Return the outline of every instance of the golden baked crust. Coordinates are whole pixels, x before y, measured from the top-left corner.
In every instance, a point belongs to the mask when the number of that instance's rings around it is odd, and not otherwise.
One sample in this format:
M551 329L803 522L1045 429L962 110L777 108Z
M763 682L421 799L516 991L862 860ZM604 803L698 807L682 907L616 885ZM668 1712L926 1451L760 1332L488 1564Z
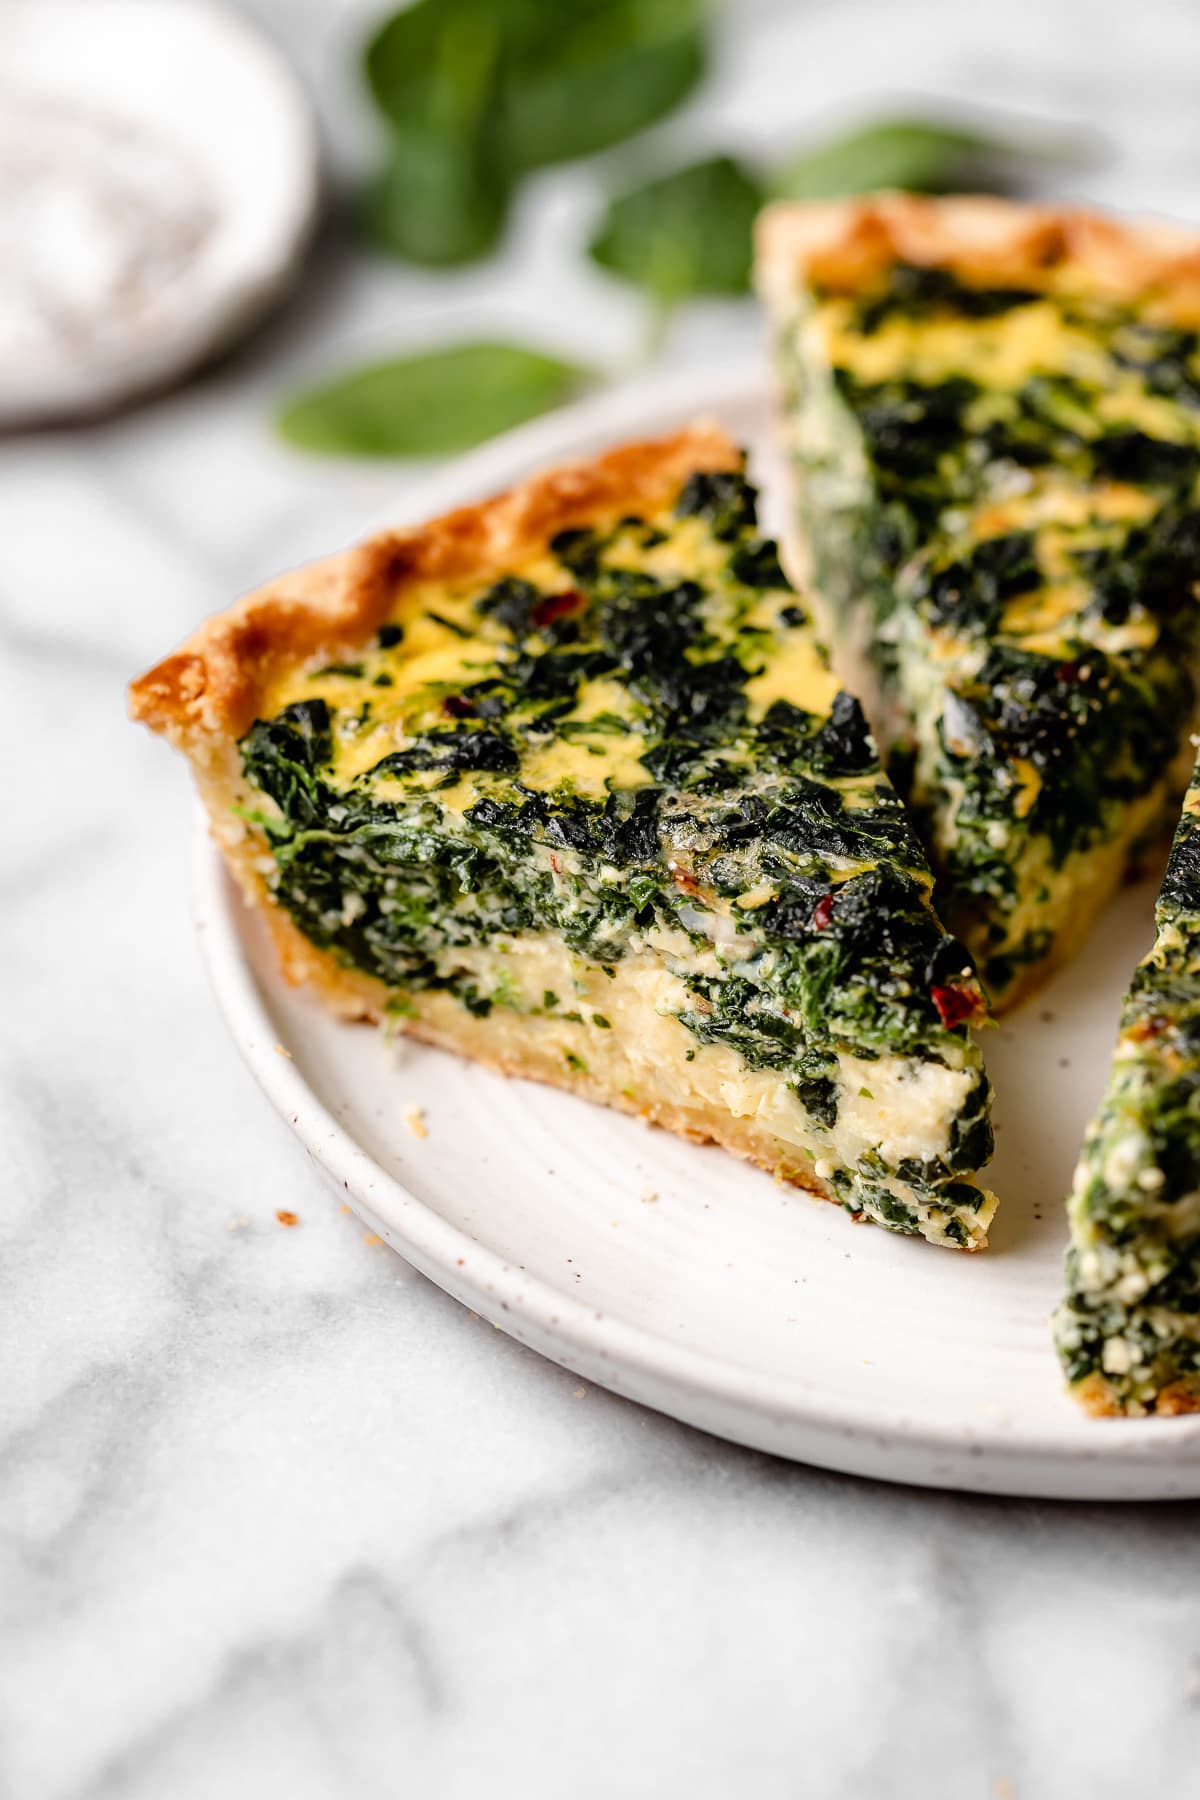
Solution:
M901 193L884 193L856 199L775 203L759 215L756 234L758 281L766 298L783 298L805 282L851 293L869 286L882 271L897 262L948 269L968 283L1018 285L1048 292L1080 288L1097 295L1146 303L1148 314L1200 324L1200 234L1184 225L1153 218L1120 219L1081 208L1024 203L988 196L924 197Z
M563 466L533 476L504 494L453 511L417 528L381 533L345 553L314 563L272 581L204 624L178 649L130 685L130 714L191 754L207 740L244 733L256 715L261 697L279 668L313 656L332 657L368 640L406 587L428 580L452 580L498 573L561 529L664 504L691 470L739 468L741 454L717 426L701 422L666 438L623 446L590 462Z

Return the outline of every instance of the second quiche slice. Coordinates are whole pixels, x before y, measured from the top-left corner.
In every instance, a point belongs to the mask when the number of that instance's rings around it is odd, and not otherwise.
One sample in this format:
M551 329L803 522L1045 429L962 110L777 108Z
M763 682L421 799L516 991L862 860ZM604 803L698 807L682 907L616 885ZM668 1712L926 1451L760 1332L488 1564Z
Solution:
M996 1201L973 1180L991 1150L988 1085L970 1029L982 1002L968 956L933 915L927 861L885 776L858 705L832 676L803 604L783 580L773 545L760 536L739 453L716 430L700 428L534 478L508 494L283 578L224 613L132 687L132 710L189 756L216 836L248 900L263 908L285 969L345 1016L390 1017L415 1035L514 1073L541 1079L725 1146L883 1226L969 1249L981 1244Z
M1068 1206L1072 1240L1067 1259L1067 1294L1054 1319L1057 1344L1072 1391L1087 1410L1101 1415L1200 1412L1200 764L1196 766L1155 910L1156 942L1138 967L1124 1002L1109 1084L1082 1149Z
M886 195L854 201L772 207L759 223L759 283L773 316L798 514L798 551L806 557L843 668L861 669L892 769L912 805L937 869L943 916L964 937L996 1005L1015 1000L1073 948L1186 781L1200 607L1200 238L1177 227L979 198Z

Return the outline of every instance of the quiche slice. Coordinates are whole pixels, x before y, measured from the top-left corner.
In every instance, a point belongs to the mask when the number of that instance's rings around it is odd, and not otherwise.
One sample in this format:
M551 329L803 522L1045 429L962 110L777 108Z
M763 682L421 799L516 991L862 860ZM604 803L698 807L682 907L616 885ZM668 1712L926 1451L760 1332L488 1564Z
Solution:
M1200 764L1192 778L1156 908L1156 943L1138 968L1124 1003L1109 1087L1084 1142L1068 1207L1072 1240L1067 1259L1067 1295L1055 1318L1056 1341L1072 1390L1087 1410L1097 1414L1200 1411Z
M942 916L963 938L996 1005L1014 1001L1073 950L1145 839L1168 817L1188 781L1200 570L1200 238L1179 228L983 199L885 195L840 203L775 206L760 221L758 279L773 318L795 499L797 565L809 571L838 665L862 694L936 868Z
M717 1142L865 1218L951 1246L978 1247L996 1202L972 1177L990 1153L989 1088L970 1029L983 1003L967 954L934 917L927 861L881 768L860 707L832 675L803 603L784 581L774 545L760 536L740 454L715 429L699 428L532 479L510 493L285 577L237 604L132 686L132 710L189 756L216 836L245 895L267 918L285 971L344 1016L390 1020L421 1039Z

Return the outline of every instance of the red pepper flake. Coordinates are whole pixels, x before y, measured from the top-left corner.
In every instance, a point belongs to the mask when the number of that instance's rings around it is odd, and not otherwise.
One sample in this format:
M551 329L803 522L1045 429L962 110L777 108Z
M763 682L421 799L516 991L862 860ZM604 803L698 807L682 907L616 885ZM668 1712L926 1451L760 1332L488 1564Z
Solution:
M299 1217L295 1212L288 1210L277 1210L276 1217L279 1223L284 1226L290 1228L299 1225Z
M948 1029L952 1029L977 1015L980 1009L980 1002L977 993L971 989L953 984L931 986L930 993L942 1023Z
M544 596L532 607L531 616L533 624L540 629L560 618L581 610L586 604L584 597L578 590L570 589L557 594Z
M824 930L831 923L834 902L832 894L827 894L817 901L812 913L811 920L813 927L818 930Z
M1064 661L1057 665L1055 671L1057 678L1065 682L1074 683L1081 679L1081 664L1077 661Z
M445 696L442 703L444 711L450 716L456 718L462 718L473 716L476 710L474 702L462 693Z

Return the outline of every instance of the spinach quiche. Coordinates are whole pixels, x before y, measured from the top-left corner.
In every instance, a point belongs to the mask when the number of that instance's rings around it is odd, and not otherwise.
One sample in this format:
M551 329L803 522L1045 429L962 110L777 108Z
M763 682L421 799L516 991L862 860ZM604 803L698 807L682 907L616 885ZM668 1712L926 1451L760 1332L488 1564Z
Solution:
M839 666L863 696L939 877L938 904L949 926L963 938L997 1007L1018 999L1074 948L1146 839L1163 827L1188 779L1187 733L1194 711L1200 553L1200 240L1179 228L978 198L884 195L851 202L774 206L760 220L758 280L774 321L788 459L794 472L796 565L807 570Z
M715 429L699 428L533 478L512 492L287 576L237 604L132 686L132 711L188 754L216 836L242 889L268 920L287 976L310 984L339 1015L387 1020L431 1043L627 1110L692 1137L715 1141L864 1218L950 1246L979 1247L996 1202L973 1178L990 1153L989 1088L971 1031L983 1001L968 955L934 917L928 862L885 775L858 702L835 680L804 604L783 578L774 545L760 535L740 455Z
M1058 1347L1073 1391L1087 1409L1099 1414L1200 1411L1200 766L1191 782L1156 908L1156 943L1137 970L1125 1000L1109 1086L1083 1146L1068 1207L1073 1238L1067 1260L1068 1293L1054 1320Z

